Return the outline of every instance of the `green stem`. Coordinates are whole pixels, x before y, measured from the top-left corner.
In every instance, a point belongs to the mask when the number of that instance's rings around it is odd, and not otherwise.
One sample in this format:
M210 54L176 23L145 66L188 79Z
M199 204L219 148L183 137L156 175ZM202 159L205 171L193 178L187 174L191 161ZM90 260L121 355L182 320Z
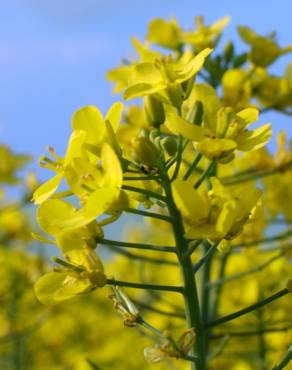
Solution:
M192 242L191 247L190 245L188 252L187 250L187 255L190 256L192 255L194 251L198 248L202 241L201 238L200 240L196 240Z
M212 161L211 161L209 165L206 169L202 175L197 181L194 186L195 189L198 189L205 179L209 177L209 176L212 172L215 165L216 165L216 161L214 160Z
M259 331L258 337L259 353L259 357L261 368L261 370L267 370L267 364L266 360L267 354L267 348L265 338L263 332L265 329L265 324L263 318L263 309L261 308L257 310L258 324L258 333ZM259 298L261 299L261 291L260 294Z
M125 181L136 181L140 180L143 181L152 180L156 180L160 178L153 176L124 176L123 179Z
M285 368L289 363L292 359L292 344L288 349L287 353L285 354L283 358L278 365L274 366L272 370L280 370Z
M183 293L184 291L183 287L175 286L163 285L151 284L137 283L124 281L118 280L112 278L108 278L107 280L107 284L115 286L134 288L148 290L152 290L167 291L172 292Z
M206 323L209 319L210 311L210 289L208 286L211 276L211 269L212 257L215 251L206 240L205 242L204 240L202 248L204 255L201 261L205 258L204 257L209 256L205 260L201 277L201 303L202 321ZM206 333L205 338L205 342L206 354L208 357L210 333Z
M266 305L269 303L273 302L273 301L282 297L289 293L289 289L285 288L271 296L264 299L243 309L210 322L207 322L204 326L206 327L204 328L209 328L228 322L246 314Z
M225 253L221 258L219 271L218 276L218 282L219 282L216 286L216 288L214 294L214 298L213 307L211 315L211 318L216 318L218 314L218 312L220 301L221 294L223 285L221 282L221 280L223 280L225 272L228 259L230 255L230 253ZM211 282L209 286L213 286Z
M243 182L254 180L268 176L281 172L285 171L292 167L292 161L288 161L288 162L282 165L275 168L265 170L255 171L246 171L229 176L221 178L220 180L223 184L227 185L231 185Z
M284 252L281 252L275 256L272 257L263 263L255 267L250 269L250 270L220 278L210 284L209 283L210 287L214 287L219 286L227 282L233 281L241 278L261 271L267 267L272 263L278 259L284 256Z
M152 212L145 211L141 210L128 208L128 209L125 210L125 212L133 214L141 215L141 216L153 218L159 219L164 221L169 222L171 223L172 221L170 217L166 215L159 214Z
M108 245L121 247L137 249L150 250L162 252L175 253L176 251L175 247L161 246L153 245L149 244L135 243L125 242L107 239L100 239L96 242L104 245Z
M145 195L148 197L154 198L163 201L167 200L166 199L163 195L159 194L158 193L143 189L131 186L125 185L123 185L122 188L124 190L130 191Z
M156 258L148 256L141 255L132 253L126 250L121 249L118 247L112 245L108 245L107 247L113 250L117 253L126 257L130 259L142 261L147 262L154 264L163 265L176 266L178 265L176 261L167 260L164 258Z
M261 239L255 240L248 242L242 243L235 245L232 246L232 249L240 248L245 247L250 247L259 244L267 243L271 243L276 241L283 240L291 236L292 234L292 228L291 228L286 231L273 236Z
M198 153L196 157L192 163L189 167L184 176L183 179L185 181L187 180L197 166L200 161L202 157L202 154L200 153Z
M171 188L171 184L167 174L162 168L162 178L168 206L169 212L173 220L172 226L177 249L184 289L184 296L186 317L188 328L195 328L197 335L197 339L192 350L192 355L195 353L198 357L197 363L191 363L191 370L206 370L206 359L204 345L204 335L202 326L197 288L193 272L191 259L189 255L187 255L188 249L188 243L184 236L185 232L181 216L175 204Z
M183 151L183 139L181 135L179 137L179 142L178 146L177 155L176 166L172 177L170 181L174 181L177 177L178 176L181 164Z
M174 312L173 312L162 310L147 304L143 302L138 300L132 299L133 303L138 307L149 311L157 313L164 316L173 317L181 319L185 319L185 317L184 313Z
M292 329L292 325L288 326L271 328L265 328L264 330L258 331L260 330L254 330L246 331L248 330L242 331L244 330L236 331L231 331L212 334L211 339L216 339L221 338L227 336L241 337L250 336L255 336L259 335L260 332L263 334L269 333L284 332Z
M206 252L204 256L193 266L193 273L196 273L208 260L212 257L215 252L217 248L218 243L217 243L213 245L209 247L209 248Z

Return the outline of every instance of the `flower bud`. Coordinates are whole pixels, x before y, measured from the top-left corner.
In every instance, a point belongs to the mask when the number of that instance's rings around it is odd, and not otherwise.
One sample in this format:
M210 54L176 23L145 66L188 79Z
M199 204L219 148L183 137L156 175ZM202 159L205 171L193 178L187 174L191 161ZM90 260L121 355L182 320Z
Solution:
M173 137L165 137L167 138L163 138L160 142L163 149L168 155L172 157L173 156L176 154L178 145L177 144L177 140Z
M163 104L159 101L151 96L147 96L145 97L144 98L144 110L148 123L152 126L157 127L164 123L165 117Z
M91 283L96 287L102 287L106 285L107 281L107 279L104 273L100 271L93 271L88 273L88 277Z
M160 153L156 146L148 139L144 137L137 137L139 138L134 138L132 142L133 154L134 159L136 162L144 164L148 166L156 168L158 166L160 155Z
M225 44L224 49L224 55L226 63L230 63L234 56L234 46L232 42L230 41L229 41Z
M201 101L196 101L189 111L186 118L187 118L188 121L195 124L196 125L201 126L203 119L204 113L204 109L203 105Z

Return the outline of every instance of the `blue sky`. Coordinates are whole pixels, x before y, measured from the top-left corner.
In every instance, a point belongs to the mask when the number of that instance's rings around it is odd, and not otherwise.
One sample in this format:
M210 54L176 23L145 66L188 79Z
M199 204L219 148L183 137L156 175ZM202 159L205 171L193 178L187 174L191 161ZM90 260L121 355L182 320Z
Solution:
M247 24L261 33L268 33L276 28L282 45L292 43L291 20L292 0L247 0L243 1L229 0L126 0L122 1L112 0L2 0L0 4L0 43L1 47L0 68L0 142L5 142L11 145L18 151L29 152L37 158L43 153L46 146L51 144L60 154L64 151L70 131L70 119L73 112L80 107L89 104L96 104L104 113L111 103L120 97L111 95L112 85L104 79L106 71L119 63L120 59L132 53L130 37L135 35L141 39L145 36L147 23L154 17L160 16L168 18L175 15L184 27L192 27L194 15L204 15L208 23L228 14L233 18L225 37L235 36L236 24ZM271 114L264 118L276 122L283 127L291 124L288 118ZM287 56L274 68L280 73L291 56ZM45 171L37 170L38 175L43 179Z

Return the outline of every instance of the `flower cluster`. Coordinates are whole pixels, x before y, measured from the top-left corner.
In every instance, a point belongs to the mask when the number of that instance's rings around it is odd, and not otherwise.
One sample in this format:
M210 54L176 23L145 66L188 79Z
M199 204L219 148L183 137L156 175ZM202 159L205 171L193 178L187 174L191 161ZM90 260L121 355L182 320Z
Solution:
M225 294L221 289L227 257L231 260L240 248L261 238L269 219L282 214L291 221L291 213L289 183L291 176L291 154L280 133L278 153L273 157L265 148L272 135L271 124L261 122L253 129L253 123L262 120L262 113L271 109L290 115L292 89L290 67L282 78L270 74L267 68L281 56L291 51L291 47L280 48L272 37L263 37L246 27L239 27L239 36L252 48L247 53L237 54L232 42L226 44L221 55L217 50L221 34L229 21L226 17L209 26L199 17L194 31L183 31L175 20L166 21L157 19L150 23L146 42L132 41L138 57L110 70L107 77L115 83L115 92L122 92L125 100L141 98L142 104L125 108L121 102L114 103L105 116L95 106L85 106L72 116L72 130L65 156L61 157L48 147L51 157L41 157L41 166L54 172L54 176L34 191L33 200L38 205L37 220L43 232L34 234L38 240L57 245L63 257L54 257L55 269L41 277L35 285L35 293L42 303L53 304L90 292L107 284L113 285L114 293L111 297L126 326L133 327L139 326L162 338L162 343L145 349L145 357L150 363L169 358L180 358L189 362L199 370L206 368L207 359L212 357L206 344L210 339L209 329L253 311L261 312L261 307L291 292L290 284L271 297L260 299L245 310L218 318L219 300ZM183 293L184 299L183 309L188 328L176 342L171 334L167 336L144 320L134 304L117 286L148 290ZM106 245L116 252L135 259L137 255L131 253L131 247L146 251L138 259L159 264L167 263L180 269L182 280L174 285L145 283L143 275L142 282L120 281L118 269L113 279L107 272L96 250L97 244ZM171 234L172 246L166 246L116 241L106 238L105 226L118 220L123 213L142 215ZM265 250L254 250L254 260L261 261L260 257ZM160 259L148 255L147 249L163 255ZM177 259L166 260L165 253L172 253ZM199 294L196 279L197 274L202 284ZM211 290L212 283L219 285L218 289ZM212 280L219 270L218 282ZM287 255L281 249L281 258ZM159 48L151 47L154 42Z

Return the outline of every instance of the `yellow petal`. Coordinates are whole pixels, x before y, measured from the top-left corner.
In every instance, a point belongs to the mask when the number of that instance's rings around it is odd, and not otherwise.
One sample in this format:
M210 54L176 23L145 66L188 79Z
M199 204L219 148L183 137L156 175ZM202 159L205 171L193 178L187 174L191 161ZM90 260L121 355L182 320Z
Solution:
M35 204L41 204L49 198L58 188L61 182L63 174L61 173L60 173L55 176L44 183L34 192L32 200L33 200Z
M197 142L203 140L205 136L209 133L208 130L187 121L179 116L175 108L169 105L165 106L165 117L166 115L165 123L166 127L172 132L177 135L181 135L189 140Z
M205 219L208 215L209 209L207 200L202 196L200 194L197 190L195 190L190 182L184 181L180 179L176 179L172 184L172 189L175 202L178 209L179 209L183 216L190 220L194 220L195 222L200 223L200 221Z
M106 188L101 188L94 191L88 198L85 206L73 215L65 219L58 224L59 228L63 231L68 231L76 229L86 225L108 210L111 205L117 198L119 194L119 190L115 187L108 187Z
M74 113L72 120L72 126L74 131L78 131L80 130L86 132L86 142L90 144L100 145L104 138L105 128L102 115L97 107L93 106L87 106L80 109Z
M37 211L37 220L41 228L46 232L51 235L57 235L61 230L59 224L68 218L72 217L75 212L75 208L71 204L59 199L50 199L41 204Z
M63 301L71 298L81 293L88 291L92 285L88 279L82 279L79 274L70 273L66 272L49 272L41 277L34 285L34 289L36 296L40 302L44 304L53 305Z

